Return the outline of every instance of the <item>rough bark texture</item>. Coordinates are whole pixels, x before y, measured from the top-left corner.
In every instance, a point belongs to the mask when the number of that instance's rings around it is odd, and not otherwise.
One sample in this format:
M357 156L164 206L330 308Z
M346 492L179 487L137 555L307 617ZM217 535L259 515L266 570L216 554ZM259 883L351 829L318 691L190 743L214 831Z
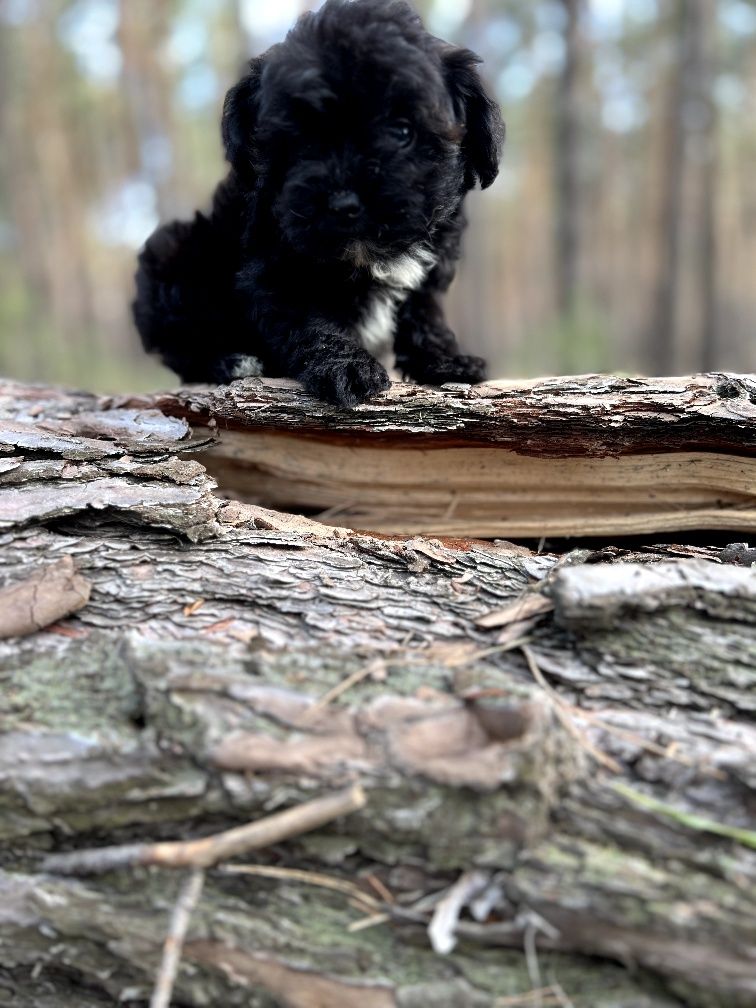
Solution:
M401 383L357 410L341 410L311 398L297 383L283 380L249 379L217 388L191 387L178 392L124 400L124 405L151 408L198 423L214 420L219 428L233 430L266 429L328 435L358 435L360 440L400 438L423 443L508 445L522 455L554 457L611 457L661 451L712 451L756 455L756 375L713 373L681 378L637 378L596 375L511 382L491 382L480 386L448 385L440 389Z
M669 546L574 551L558 558L502 543L374 536L220 499L199 460L198 441L182 418L165 418L145 404L100 403L87 396L14 386L0 391L0 589L7 591L54 563L72 563L91 594L84 607L52 626L0 642L0 836L0 993L7 1005L145 1004L182 875L144 867L81 880L41 872L45 854L109 844L202 836L357 782L366 788L367 806L340 822L257 855L259 864L314 870L392 895L385 921L363 931L348 928L365 915L340 894L290 879L276 881L211 869L189 931L175 1004L405 1008L480 1006L558 982L576 1008L746 1008L756 1000L756 835L752 828L756 798L756 578L749 549ZM419 431L472 429L496 439L496 411L516 401L505 392L401 390L393 394ZM749 378L735 400L718 397L714 379L679 385L692 410L685 435L673 421L670 438L726 438L753 452ZM304 412L304 398L289 385L251 385L159 401L189 415L204 400L229 423L250 423L249 397L264 394L270 424ZM426 930L438 898L471 869L482 873L477 902L460 919L455 949L446 957L433 953ZM309 402L309 423L367 428L372 408L336 415ZM618 422L618 444L637 441L640 422L628 409ZM388 403L380 423L398 428L400 409ZM322 698L351 675L355 683L326 704ZM558 407L542 390L544 428Z

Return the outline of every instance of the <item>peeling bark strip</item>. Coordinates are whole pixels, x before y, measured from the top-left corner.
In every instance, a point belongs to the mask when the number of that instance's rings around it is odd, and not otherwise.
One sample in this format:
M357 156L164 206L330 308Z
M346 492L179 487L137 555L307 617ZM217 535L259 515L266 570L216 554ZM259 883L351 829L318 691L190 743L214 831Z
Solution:
M214 418L222 429L238 430L257 429L351 435L380 441L398 435L423 443L426 438L440 438L449 444L499 444L526 455L557 457L604 457L660 451L718 451L756 455L756 376L718 373L682 378L624 378L591 375L579 377L489 383L478 386L447 385L439 389L396 382L389 391L355 410L342 410L311 398L293 381L250 378L223 387L190 387L174 393L134 398L130 403L201 423Z
M91 586L88 604L52 627L0 642L0 990L11 1008L145 1004L151 994L179 878L142 866L81 880L42 873L95 846L139 846L172 837L203 850L217 834L360 785L369 803L342 820L259 853L248 874L209 867L176 975L175 1002L182 1005L415 1008L456 1004L480 1008L511 1004L531 989L536 954L544 989L580 1008L751 1008L756 998L756 834L756 606L750 546L579 549L559 558L500 543L372 535L218 498L201 462L183 457L196 446L183 418L165 419L146 403L104 401L49 389L15 386L0 390L0 501L28 489L35 506L6 505L0 537L0 586L9 587L52 562L71 564ZM430 417L476 403L469 390L406 390L388 396L418 396ZM709 402L718 417L710 429L735 433L752 406L741 396ZM319 409L289 386L265 384L270 415L282 408ZM694 412L713 388L708 378L680 383ZM434 955L427 932L435 918L444 949L458 942L447 956ZM337 424L367 423L364 411L335 416ZM330 889L301 881L314 873L333 877ZM482 890L461 903L459 893L475 877ZM651 389L676 383L640 383L647 413ZM619 431L635 424L628 407Z
M750 622L756 622L756 568L742 569L700 561L683 564L660 563L651 567L627 564L617 567L594 567L587 571L565 570L554 589L557 618L574 627L587 625L610 627L640 609L651 614L680 604L693 606L699 611L728 617L738 613L740 618L746 615Z
M0 385L0 531L86 512L119 513L136 517L142 523L176 529L195 541L216 533L215 515L220 504L213 494L215 484L200 463L175 457L179 452L207 445L209 438L193 439L187 422L150 410L115 408L100 410L94 397L11 383Z

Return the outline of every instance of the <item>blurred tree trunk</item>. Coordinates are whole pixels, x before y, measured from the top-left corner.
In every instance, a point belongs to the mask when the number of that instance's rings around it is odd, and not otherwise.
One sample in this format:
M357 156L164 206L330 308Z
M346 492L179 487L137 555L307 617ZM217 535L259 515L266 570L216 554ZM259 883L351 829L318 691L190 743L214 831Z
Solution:
M717 231L719 174L719 128L717 108L713 93L717 64L716 0L692 0L690 7L694 19L693 46L694 72L691 76L696 89L691 115L696 131L693 150L698 177L697 184L697 240L698 260L695 280L700 314L699 360L698 365L703 371L721 367L718 308L718 250Z
M497 301L502 281L496 270L496 250L502 246L502 222L491 194L487 193L481 198L477 191L470 194L465 205L465 214L468 221L468 233L464 243L464 261L458 273L462 278L453 287L450 302L450 319L467 351L482 355L489 363L491 377L500 373L503 341L501 315ZM457 31L455 41L477 52L483 59L482 73L488 87L493 91L491 79L487 76L495 62L493 53L489 51L488 27L494 14L490 0L471 0L463 23ZM426 2L424 14L432 6Z
M580 209L579 186L580 128L579 80L582 58L582 26L583 0L561 0L565 18L564 39L564 63L557 87L555 103L555 179L557 212L556 231L556 284L558 309L562 320L568 324L574 319L577 304L580 243ZM569 368L569 350L566 346L562 350L563 363Z
M69 348L79 348L83 358L87 358L87 334L92 327L91 280L87 267L87 203L86 180L76 168L71 137L73 126L67 66L55 32L55 22L51 17L39 14L31 17L26 28L20 72L22 81L21 100L12 123L9 146L15 166L16 191L20 202L17 229L26 247L26 268L34 274L42 268L53 314L61 336ZM50 353L49 334L42 325L35 335L45 343L38 350L41 376L50 372L47 360Z
M32 308L36 308L49 295L47 274L37 252L41 242L36 240L39 223L39 203L35 200L28 184L30 165L25 162L29 153L25 148L21 125L26 119L28 110L19 94L25 93L19 85L21 74L19 64L23 62L23 54L19 52L20 47L12 45L10 32L1 32L0 37L0 135L4 138L0 150L0 167L2 171L2 200L13 228L14 246L23 270Z
M174 171L173 140L176 132L172 110L172 85L169 68L162 51L170 28L172 0L153 0L149 7L136 4L131 0L120 0L119 40L123 59L122 81L131 118L132 142L132 170L142 172L155 188L159 216L164 219L177 215L180 209L177 204Z
M690 68L692 16L691 11L694 0L676 0L675 11L670 24L670 33L677 41L666 112L666 127L660 149L661 163L661 201L658 222L658 281L648 331L647 360L651 374L669 374L673 370L680 271L680 222L683 203L683 175L685 167L685 141L684 114L686 102L686 71Z
M676 60L668 103L666 139L662 146L662 201L659 222L658 286L649 331L648 359L653 373L667 374L679 367L682 356L686 367L691 362L703 368L717 367L717 261L716 218L719 163L717 114L713 95L716 36L716 0L679 0L671 27L676 41ZM676 347L682 314L682 291L685 269L690 269L691 334L695 344ZM686 263L683 252L686 243L692 250L690 261Z

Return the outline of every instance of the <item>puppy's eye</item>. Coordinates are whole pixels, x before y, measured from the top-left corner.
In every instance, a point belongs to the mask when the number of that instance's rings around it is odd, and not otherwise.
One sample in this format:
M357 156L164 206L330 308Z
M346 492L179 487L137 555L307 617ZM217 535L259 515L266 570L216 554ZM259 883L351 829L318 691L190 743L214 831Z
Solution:
M392 140L401 148L407 148L412 144L415 134L412 126L407 120L398 120L388 125L387 131Z

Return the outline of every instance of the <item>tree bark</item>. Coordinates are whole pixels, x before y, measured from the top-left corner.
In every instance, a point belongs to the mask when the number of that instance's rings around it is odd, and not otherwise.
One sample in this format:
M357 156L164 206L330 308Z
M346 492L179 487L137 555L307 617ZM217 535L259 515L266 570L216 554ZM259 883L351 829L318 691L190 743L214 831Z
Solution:
M84 606L55 624L0 642L0 830L4 839L0 880L0 987L9 1005L145 1004L182 877L145 866L82 879L42 871L45 855L106 845L201 837L354 784L364 787L367 805L339 822L255 855L261 866L326 873L378 900L382 914L365 930L351 928L366 915L343 895L291 874L278 881L208 868L202 899L188 928L175 1005L393 1006L534 1004L539 986L544 1007L565 994L576 1008L750 1006L756 995L756 835L753 831L756 685L756 579L746 547L619 546L542 555L509 544L364 534L220 498L201 462L210 420L244 428L296 416L306 428L359 432L365 439L404 426L422 438L473 436L503 444L516 399L504 390L412 390L401 386L376 404L347 414L320 406L286 383L246 382L224 390L194 390L145 402L116 402L48 389L6 385L0 392L0 588L10 590L55 561L75 565ZM712 394L723 378L674 383L690 409L686 437L735 438L751 407ZM426 930L440 901L460 879L477 894L455 928L456 945L447 956L433 953ZM532 430L548 431L557 409L544 386L533 386L544 410L525 422L523 444L533 447ZM649 429L636 412L618 410L618 445L637 446ZM153 408L157 403L200 421L196 429ZM568 437L590 440L589 423L575 418ZM606 380L618 402L634 386Z

